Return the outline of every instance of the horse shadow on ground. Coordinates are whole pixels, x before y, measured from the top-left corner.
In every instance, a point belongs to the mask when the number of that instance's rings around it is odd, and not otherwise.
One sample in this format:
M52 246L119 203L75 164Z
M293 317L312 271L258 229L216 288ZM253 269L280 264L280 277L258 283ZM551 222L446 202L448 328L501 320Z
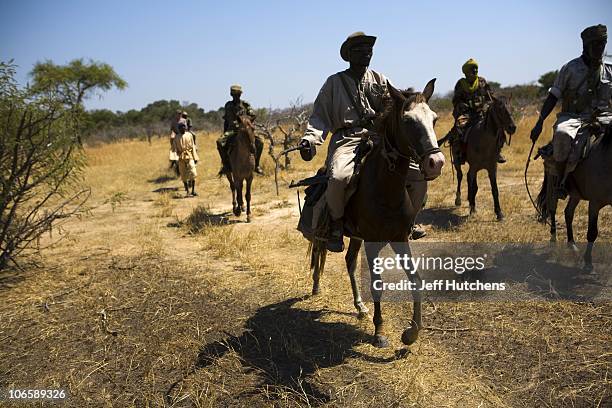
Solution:
M244 331L239 337L228 333L225 339L206 344L200 349L193 371L188 376L211 365L229 352L237 353L243 366L260 373L260 384L246 395L256 395L260 389L268 387L277 387L288 389L308 399L308 405L320 405L330 402L332 398L310 381L310 377L318 368L328 368L342 364L349 357L359 357L370 361L382 363L394 360L368 356L352 350L354 346L360 343L372 341L372 337L352 325L339 322L323 322L318 320L327 313L342 313L325 310L305 310L293 307L298 302L306 298L293 298L261 307L245 322ZM180 379L167 392L167 398L171 398L173 389L184 379Z
M177 180L177 177L173 176L166 175L162 175L156 178L147 180L148 183L157 184L162 184L168 182Z
M152 191L152 192L157 193L164 194L162 193L178 192L180 188L176 187L162 187Z
M201 231L210 226L220 226L231 225L243 222L243 221L234 218L230 218L234 215L230 212L225 212L217 214L214 214L202 211L195 211L184 220L167 223L167 227L172 227L179 228L183 226L187 226L191 232L196 233Z
M443 207L441 208L427 208L422 210L417 216L416 222L423 224L431 225L441 229L449 229L457 226L467 221L468 217L459 215L454 212L457 207Z
M511 285L516 284L525 284L526 291L532 296L545 300L591 301L596 298L610 298L610 288L608 282L612 269L609 263L603 261L596 265L597 273L586 272L578 256L565 247L546 244L532 247L527 245L511 244L502 246L499 252L494 254L495 258L491 267L480 271L472 270L462 276L464 280L471 281L506 282Z

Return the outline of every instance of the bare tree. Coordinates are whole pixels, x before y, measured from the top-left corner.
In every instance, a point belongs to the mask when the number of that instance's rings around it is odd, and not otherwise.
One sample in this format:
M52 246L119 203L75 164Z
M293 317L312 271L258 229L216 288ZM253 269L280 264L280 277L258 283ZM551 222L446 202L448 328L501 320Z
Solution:
M269 142L268 153L278 168L289 169L291 165L291 160L288 154L284 154L284 165L280 164L278 155L280 151L285 150L296 144L306 128L310 114L310 109L304 106L301 97L290 103L290 109L280 114L275 114L270 108L266 120L256 123L257 132L265 138Z
M74 110L67 108L61 99L51 94L34 96L27 90L19 90L14 80L15 71L12 63L0 62L0 149L0 175L2 186L0 193L0 271L11 263L18 265L16 258L46 231L50 231L55 221L78 212L90 194L88 190L79 188L80 172L83 167L84 159L81 148L73 142L78 128Z

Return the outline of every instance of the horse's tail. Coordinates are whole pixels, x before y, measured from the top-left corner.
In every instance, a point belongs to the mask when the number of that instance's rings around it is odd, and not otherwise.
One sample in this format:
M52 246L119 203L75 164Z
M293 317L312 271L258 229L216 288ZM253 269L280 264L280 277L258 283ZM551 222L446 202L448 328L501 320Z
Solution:
M536 199L536 208L538 212L538 222L545 223L548 218L549 214L548 203L548 187L549 175L547 170L545 168L544 174L544 178L542 184L541 189Z
M326 259L326 242L314 239L309 244L307 255L310 255L310 269L312 273L319 273L319 277L323 272Z

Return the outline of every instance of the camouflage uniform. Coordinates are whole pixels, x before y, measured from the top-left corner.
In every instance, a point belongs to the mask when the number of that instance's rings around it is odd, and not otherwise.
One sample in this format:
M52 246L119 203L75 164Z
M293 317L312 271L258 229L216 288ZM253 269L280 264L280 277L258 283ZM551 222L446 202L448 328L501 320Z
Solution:
M248 102L240 100L239 104L235 104L233 101L229 101L225 104L224 111L224 133L217 141L217 148L221 157L224 169L230 169L229 160L229 151L239 127L238 116L246 114L253 120L255 119L256 115ZM262 136L255 134L255 165L257 169L259 166L260 158L263 150L264 142Z
M449 133L449 139L453 152L453 156L458 159L463 163L465 148L467 142L466 135L468 128L483 118L488 108L488 104L491 100L490 93L490 88L485 78L478 76L478 85L473 92L469 92L462 82L466 81L465 77L456 82L452 104L453 102L453 116L455 120L454 126Z

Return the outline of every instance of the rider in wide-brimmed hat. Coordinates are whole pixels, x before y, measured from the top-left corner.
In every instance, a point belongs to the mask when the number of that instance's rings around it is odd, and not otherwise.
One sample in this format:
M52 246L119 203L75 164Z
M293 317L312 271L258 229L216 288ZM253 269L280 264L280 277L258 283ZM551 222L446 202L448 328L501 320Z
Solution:
M376 113L382 112L385 100L389 93L387 77L368 68L373 54L373 47L377 38L358 31L348 36L340 48L340 57L350 63L350 67L327 78L314 103L313 110L305 133L300 143L302 159L311 160L316 153L316 147L322 144L328 135L332 134L327 154L327 164L328 184L324 199L331 221L327 241L327 249L336 252L343 251L343 224L344 208L347 200L346 189L353 174L357 147L364 138L376 140L378 136L372 121ZM423 181L424 189L427 183Z

